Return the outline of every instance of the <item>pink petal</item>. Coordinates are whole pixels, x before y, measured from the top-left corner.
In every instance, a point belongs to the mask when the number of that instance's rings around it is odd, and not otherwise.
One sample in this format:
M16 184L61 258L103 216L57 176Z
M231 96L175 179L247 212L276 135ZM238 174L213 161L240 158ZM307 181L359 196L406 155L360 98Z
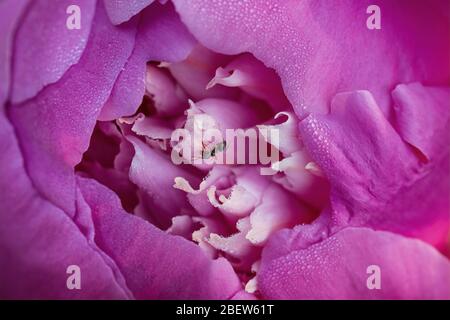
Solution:
M316 243L306 248L294 250L273 259L271 255L278 255L273 252L264 251L261 267L258 273L258 288L263 297L267 299L450 299L450 262L432 247L419 240L410 239L388 232L371 230L364 228L347 228L321 242ZM369 290L367 286L367 280L372 273L367 274L367 268L372 265L379 266L381 273L381 288ZM284 242L279 242L272 245L270 251L290 245Z
M268 68L261 62L249 54L244 54L237 57L223 68L219 67L216 71L214 78L206 86L207 91L217 85L221 85L229 87L239 87L245 92L255 97L267 101L276 110L286 109L290 105L282 90L280 80L274 70Z
M71 66L78 63L87 45L96 8L95 1L85 0L71 1L73 0L53 1L38 0L31 2L21 22L17 32L15 42L13 72L13 80L11 98L13 103L19 103L33 97L47 85L57 82ZM66 27L66 21L69 16L65 11L72 4L80 6L81 24L81 29L70 29Z
M232 297L231 300L257 300L257 299L254 295L247 292L243 290L241 290Z
M18 1L14 0L6 0L1 2L0 3L0 30L2 30L0 37L0 83L3 83L0 87L0 105L3 105L9 93L11 78L12 53L13 49L13 40L15 31L20 24L20 18L29 0L22 0Z
M146 7L151 4L154 0L103 0L108 15L112 23L116 25L127 21Z
M26 172L25 163L19 148L19 144L14 135L14 130L5 118L2 111L0 118L0 150L3 154L0 158L0 226L0 265L0 298L8 299L125 299L131 296L113 261L98 248L91 237L93 226L89 223L90 215L79 205L76 212L65 212L36 189ZM69 290L66 285L68 277L67 268L72 265L80 266L82 290ZM70 201L75 204L75 191Z
M229 256L235 258L235 266L241 269L248 269L251 264L260 256L260 248L255 247L247 238L246 236L252 226L248 217L238 221L236 225L238 232L228 236L222 236L216 233L211 233L206 241L215 248L225 253Z
M135 120L131 130L138 135L147 137L152 139L169 140L173 131L175 128L169 123L159 118L145 117L144 115L140 114Z
M231 297L241 289L238 278L227 261L223 257L213 261L206 256L198 246L180 237L170 235L158 229L151 224L141 219L125 213L120 208L117 197L110 191L93 180L85 179L78 179L83 195L92 209L96 233L95 239L98 244L117 264L125 278L127 284L137 299L225 299Z
M286 191L276 184L272 183L263 193L261 197L262 201L250 215L250 230L247 232L246 237L250 242L256 245L263 246L269 237L270 235L283 228L290 228L298 224L309 222L312 217L308 209L300 203Z
M267 142L273 144L273 141L271 141L271 135L267 133L271 130L277 130L279 133L280 140L276 146L286 157L297 151L302 149L303 145L302 146L301 138L298 132L298 120L296 116L291 112L279 112L274 116L274 120L272 121L277 123L270 123L256 126L260 129L260 131L264 138Z
M189 202L198 214L204 216L212 215L216 210L208 198L208 190L212 187L218 188L221 190L230 188L233 184L231 172L226 166L214 166L202 180L198 188L199 189L194 189L184 177L176 177L174 180L174 187L187 193L187 198Z
M206 90L207 85L214 75L215 70L219 67L229 62L230 57L215 53L201 46L197 45L192 51L186 59L180 62L168 64L168 68L176 80L187 93L191 97L196 100L199 100L211 97L232 99L238 96L239 92L235 88L220 87L216 87Z
M144 10L140 15L138 30L135 47L124 68L120 74L115 84L111 95L101 113L100 120L112 120L124 116L128 116L133 114L139 106L145 91L145 83L146 63L150 60L175 62L183 60L189 54L196 43L196 41L181 22L177 14L174 10L172 4L162 5L155 3Z
M369 16L365 11L374 1L367 0L357 1L349 0L337 2L331 1L286 1L280 2L251 0L247 1L173 0L175 6L183 21L196 38L205 46L214 51L225 54L235 54L250 52L267 66L275 69L281 79L286 95L298 114L302 116L311 111L327 112L331 98L340 91L366 89L373 93L385 115L390 111L390 89L399 83L418 81L436 84L448 83L450 72L450 43L446 40L450 38L449 20L440 0L423 2L381 0L376 3L381 9L381 30L369 30L366 26L366 21Z
M89 141L98 115L109 94L114 82L130 53L132 49L135 30L132 26L115 27L110 24L102 6L98 4L88 44L78 64L69 69L57 83L47 86L36 98L21 105L14 105L9 110L10 117L23 150L24 156L30 176L37 189L50 200L68 212L74 212L74 203L70 200L74 195L73 167L80 162L83 153L88 147ZM103 50L106 46L110 50Z
M182 114L187 105L188 98L170 77L170 75L163 68L159 68L152 65L147 65L146 82L146 94L150 95L154 103L154 105L158 115L163 116L173 116Z
M395 103L394 108L396 116L396 120L399 132L403 139L420 150L428 160L438 160L442 151L449 147L449 137L447 133L449 127L450 115L450 90L448 87L436 88L425 87L418 83L407 85L398 85L392 94Z
M192 183L199 183L199 179L195 175L172 163L171 159L165 154L157 150L151 148L137 138L132 137L128 137L129 141L133 144L135 151L135 155L132 162L129 175L132 182L139 186L146 193L147 197L148 205L162 227L168 227L170 223L171 218L192 210L183 191L175 189L173 186L175 178L181 176L186 178Z
M283 159L277 163L272 164L272 168L284 174L280 175L274 175L273 180L281 185L286 189L299 196L302 201L310 205L316 209L322 209L328 203L329 195L329 186L327 180L321 176L321 170L315 166L312 171L310 167L314 165L305 149L295 152L291 155Z
M373 228L387 230L405 235L417 237L436 245L441 245L446 239L450 221L448 213L449 202L449 177L448 146L440 150L439 156L427 163L423 163L410 146L405 143L385 118L371 94L365 90L356 92L339 94L334 99L331 106L331 113L327 115L310 115L299 124L304 141L312 156L329 180L331 185L331 203L334 217L338 223L362 226L369 226ZM431 103L428 107L428 112L439 112L441 107ZM428 141L429 145L435 142L440 143L442 137L434 137L433 141ZM434 128L425 128L432 132Z

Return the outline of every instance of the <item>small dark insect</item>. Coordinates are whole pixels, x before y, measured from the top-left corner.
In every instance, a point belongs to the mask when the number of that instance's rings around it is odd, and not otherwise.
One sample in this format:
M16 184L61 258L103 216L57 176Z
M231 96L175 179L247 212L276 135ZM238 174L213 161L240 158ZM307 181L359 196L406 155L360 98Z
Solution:
M226 141L222 141L222 142L218 144L210 151L204 150L202 154L202 158L205 159L207 159L216 155L216 151L217 153L221 152L226 149Z

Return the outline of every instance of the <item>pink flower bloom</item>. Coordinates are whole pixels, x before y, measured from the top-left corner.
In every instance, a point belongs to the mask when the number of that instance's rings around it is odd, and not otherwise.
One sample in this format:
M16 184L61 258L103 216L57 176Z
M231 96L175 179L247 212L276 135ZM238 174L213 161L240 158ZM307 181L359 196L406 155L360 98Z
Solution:
M368 1L267 1L152 0L128 1L108 0L86 1L4 0L0 5L0 198L0 298L209 299L450 299L449 186L450 31L447 1L379 1L381 29L366 28ZM81 28L67 28L70 4L80 7ZM75 264L81 273L81 290L70 288L67 269Z

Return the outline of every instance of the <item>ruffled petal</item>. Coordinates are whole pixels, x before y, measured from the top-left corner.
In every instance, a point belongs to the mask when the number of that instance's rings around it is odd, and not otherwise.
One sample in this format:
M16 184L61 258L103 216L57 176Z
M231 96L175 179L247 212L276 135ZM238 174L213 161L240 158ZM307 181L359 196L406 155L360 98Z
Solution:
M261 266L257 276L258 280L258 289L264 298L269 299L450 299L450 262L434 248L419 240L410 239L388 232L371 230L364 228L347 228L321 242L316 243L303 249L294 250L276 258L271 257L277 253L264 251ZM374 283L370 276L375 274L375 267L380 273L380 289L370 289ZM283 241L271 245L270 250L276 251L280 248L286 247L287 243Z

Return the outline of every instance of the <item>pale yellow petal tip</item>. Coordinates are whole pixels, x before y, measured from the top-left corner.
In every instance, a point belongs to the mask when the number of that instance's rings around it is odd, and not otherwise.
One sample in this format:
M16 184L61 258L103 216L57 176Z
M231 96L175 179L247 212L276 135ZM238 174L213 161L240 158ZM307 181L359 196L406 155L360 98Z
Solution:
M311 173L319 177L324 177L324 175L322 171L318 165L314 162L309 162L305 165L305 169Z

